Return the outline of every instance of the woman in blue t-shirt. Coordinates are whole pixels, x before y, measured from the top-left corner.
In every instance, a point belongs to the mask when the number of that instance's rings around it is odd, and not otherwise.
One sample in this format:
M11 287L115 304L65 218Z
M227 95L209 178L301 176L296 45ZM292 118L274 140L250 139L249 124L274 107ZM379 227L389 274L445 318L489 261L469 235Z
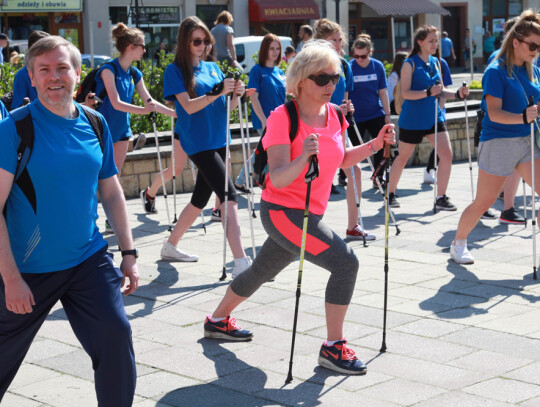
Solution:
M386 72L383 64L379 61L371 57L373 46L371 41L371 37L367 34L360 34L353 43L352 52L353 59L350 63L354 84L354 88L350 93L350 97L355 107L354 119L360 132L361 137L366 141L366 132L369 132L370 138L374 138L385 124L391 123L391 118L390 103L387 88ZM373 162L376 169L382 160L383 154L382 150L373 156ZM359 141L353 131L350 135L353 145L358 145ZM382 184L382 171L379 179Z
M176 246L180 239L201 213L214 191L221 202L221 212L224 213L225 188L225 164L226 142L230 136L227 132L227 120L226 95L232 92L236 95L242 95L245 90L243 82L225 78L217 63L205 61L210 44L214 44L214 39L205 24L198 17L188 17L182 21L178 30L176 52L174 62L167 67L164 74L164 98L174 102L178 118L175 129L183 149L198 168L198 173L190 203L184 208L170 237L164 244L161 251L161 259L169 261L196 261L198 256L191 256L181 252ZM233 278L249 267L251 259L247 257L242 246L240 228L238 219L237 194L230 176L228 182L228 204L227 237L234 259ZM230 106L233 110L237 104L237 97L232 97Z
M322 39L331 43L339 56L342 66L342 70L340 78L331 97L330 102L340 107L344 115L352 114L355 112L353 103L349 99L349 92L353 90L353 83L352 72L348 63L342 56L344 46L346 46L345 37L340 25L327 19L321 19L316 22L314 39ZM354 169L355 173L356 188L358 193L358 199L361 200L361 172L359 164L356 164L349 168L343 168L344 176L340 173L340 179L348 178L350 184L347 184L346 193L348 218L346 232L346 237L350 240L359 240L365 238L367 240L375 240L376 236L366 231L357 223L359 215L354 188L352 184L352 174L351 170Z
M488 66L482 79L483 93L487 109L483 120L478 151L478 165L479 169L476 198L464 211L460 219L455 238L451 245L450 257L459 264L473 264L474 259L467 248L467 237L478 222L481 216L496 200L505 180L516 169L523 179L531 186L532 180L531 153L535 158L535 193L540 194L540 151L536 145L531 146L530 124L536 120L536 131L538 127L538 102L540 98L540 69L532 64L540 48L540 15L531 10L525 10L503 42L500 53L500 58ZM528 107L530 97L534 103Z
M275 108L281 105L285 102L285 74L278 66L281 61L281 43L278 36L271 34L266 34L261 44L258 63L250 70L249 77L248 88L254 88L257 92L250 97L252 108L252 121L253 127L261 136L266 126L266 119ZM245 185L245 173L243 166L235 182L235 187L244 192L249 192ZM252 162L254 155L250 156L250 166Z
M445 90L441 77L440 66L437 59L433 55L438 46L438 33L437 28L433 26L423 25L416 30L414 38L414 46L408 58L404 61L401 72L401 93L404 99L399 121L399 155L395 160L390 171L389 194L389 203L391 207L400 207L395 195L396 188L403 170L415 147L426 137L431 144L435 145L435 107L437 111L437 153L440 160L437 175L437 191L436 208L440 210L453 211L458 210L446 195L452 164L452 150L442 110L437 102L439 98L449 99L458 98L462 99L468 95L468 87L461 87L456 93Z
M145 53L145 37L143 32L136 28L128 27L120 22L112 31L115 46L120 53L119 57L103 65L96 76L96 94L99 95L105 87L107 96L104 98L102 106L97 109L105 118L109 126L113 142L115 164L120 174L126 156L131 135L130 118L130 113L147 114L154 111L171 116L176 116L175 111L152 99L144 83L141 71L132 66L132 62L141 60ZM145 103L144 107L131 104L135 89Z

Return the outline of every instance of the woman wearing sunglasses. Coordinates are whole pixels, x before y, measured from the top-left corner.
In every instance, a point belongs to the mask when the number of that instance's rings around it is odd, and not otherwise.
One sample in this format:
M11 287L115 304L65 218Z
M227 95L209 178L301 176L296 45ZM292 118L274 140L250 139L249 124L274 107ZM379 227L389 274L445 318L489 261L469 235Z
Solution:
M396 188L404 168L416 146L422 142L425 136L433 146L435 142L435 107L437 111L437 154L440 160L437 175L437 189L436 208L440 210L451 211L457 210L446 194L452 166L452 151L449 137L441 108L436 102L436 98L452 99L456 97L462 99L468 95L468 88L462 87L456 93L445 90L442 81L440 67L437 58L433 56L438 46L438 34L437 27L424 25L415 30L413 49L403 64L401 71L401 93L404 99L399 120L399 155L394 161L390 172L389 191L389 203L391 207L401 207L395 196Z
M342 56L345 37L340 25L327 19L322 19L317 21L315 28L315 33L314 38L328 41L334 48L340 59L341 65L340 76L330 102L340 107L344 115L354 114L354 107L349 98L349 93L353 88L353 79L351 69L347 62ZM359 165L355 165L350 168L343 168L344 174L352 185L347 185L346 193L348 217L348 222L346 232L346 237L351 240L359 240L365 238L367 240L375 240L376 236L362 229L358 222L358 208L356 204L356 198L352 181L352 174L351 172L354 168L355 174L356 187L358 192L358 198L361 199L361 171Z
M483 95L487 108L483 121L478 150L478 165L479 169L476 199L462 212L455 238L451 245L450 256L456 262L462 264L473 264L474 259L467 247L467 237L478 222L483 213L495 202L506 178L512 174L515 169L530 186L532 182L531 154L534 154L535 164L535 193L540 195L540 151L535 143L531 147L530 124L538 119L538 102L540 98L540 69L533 65L533 59L537 57L540 46L540 15L531 10L525 10L506 37L496 60L488 66L482 79ZM529 107L529 98L532 98L533 104Z
M285 74L278 66L281 61L281 43L278 36L271 34L266 34L261 44L258 63L251 70L249 76L248 88L253 88L257 91L250 98L253 110L252 119L253 128L261 135L266 127L266 121L271 112L277 107L283 104L286 98L285 93ZM235 182L235 187L239 190L246 193L249 192L245 183L245 172L243 166ZM251 166L255 152L250 158L250 164Z
M198 17L188 17L182 21L178 30L176 52L174 62L167 66L164 75L164 98L174 102L178 118L175 128L175 132L185 152L198 168L198 173L190 203L182 211L170 237L164 242L161 252L161 259L168 261L197 261L198 257L181 252L176 246L181 238L201 213L213 191L218 196L223 214L225 195L225 154L226 146L228 121L225 95L232 93L242 95L245 90L243 82L230 78L226 79L216 63L206 61L208 46L214 43L214 39L205 24ZM238 217L237 194L230 176L228 182L228 217L227 238L234 258L233 277L245 270L251 263L251 259L246 256L242 244ZM208 95L216 85L222 82L223 85L218 95ZM230 105L233 110L237 104L237 98L232 96Z
M171 116L176 116L175 111L152 99L144 83L141 71L131 64L135 61L140 61L145 54L144 33L136 28L128 27L120 22L112 31L115 46L121 54L109 63L104 64L96 75L96 95L100 95L105 88L106 94L103 103L97 110L104 116L108 123L113 141L114 156L115 164L120 174L128 151L129 140L132 134L131 128L130 113L145 114L155 111ZM135 89L145 103L145 107L131 104ZM105 226L106 232L113 232L107 220Z
M280 106L273 111L267 121L267 129L263 142L268 155L269 174L266 179L266 187L262 193L260 208L261 220L268 236L252 266L232 281L224 297L213 314L208 316L204 325L204 337L240 341L251 340L253 333L240 327L230 315L232 311L259 288L265 282L273 278L297 258L300 250L303 220L307 188L305 178L311 156L317 154L319 163L319 176L312 181L305 258L314 264L328 270L330 274L325 293L325 304L327 327L327 339L320 349L319 360L320 365L344 374L365 374L366 367L348 346L343 334L343 325L347 309L353 294L359 263L351 248L321 220L327 206L332 182L337 168L352 166L382 148L385 143L394 143L395 137L392 124L385 126L376 139L365 145L347 148L345 144L347 121L340 122L338 111L329 103L341 74L341 62L333 47L325 41L313 40L305 44L288 69L286 83L288 92L294 95L299 116L298 132L291 144L289 137L289 118L285 106Z
M360 34L353 43L352 52L353 59L350 63L354 82L354 88L350 94L351 99L355 106L354 119L362 137L365 141L366 132L369 132L370 136L378 134L382 127L386 124L391 123L390 103L387 88L387 82L385 69L383 63L371 57L373 47L370 34ZM382 150L375 155L373 161L376 169L382 160ZM351 133L353 144L357 145L359 141L354 133ZM381 184L383 184L382 171L379 177Z

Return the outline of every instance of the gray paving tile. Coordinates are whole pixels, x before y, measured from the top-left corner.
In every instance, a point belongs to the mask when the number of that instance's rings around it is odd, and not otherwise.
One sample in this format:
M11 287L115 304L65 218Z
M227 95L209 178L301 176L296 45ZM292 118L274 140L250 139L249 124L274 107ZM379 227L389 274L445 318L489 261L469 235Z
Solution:
M464 407L476 407L480 406L485 407L511 407L513 404L503 402L458 391L451 391L427 400L417 404L415 404L415 407L453 407L457 406Z
M444 393L448 390L432 386L403 379L398 378L378 384L357 392L355 393L361 396L368 396L372 398L386 400L401 405L408 406Z
M465 392L506 402L513 403L518 403L540 395L540 386L529 384L514 380L498 378L494 378L489 380L466 387L462 390Z

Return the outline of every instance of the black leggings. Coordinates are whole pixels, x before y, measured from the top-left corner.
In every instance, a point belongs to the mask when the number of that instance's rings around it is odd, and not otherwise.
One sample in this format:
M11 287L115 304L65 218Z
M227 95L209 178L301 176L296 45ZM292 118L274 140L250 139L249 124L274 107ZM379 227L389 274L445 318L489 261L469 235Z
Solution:
M385 116L384 115L369 120L360 122L356 122L363 141L367 143L366 136L366 131L369 132L370 140L375 139L385 124ZM376 169L383 158L383 148L374 155L372 161ZM354 147L360 144L360 140L356 137L355 131L349 131L349 137Z
M191 204L199 209L203 209L210 199L212 192L215 192L221 203L225 201L225 159L226 147L215 150L207 150L188 156L198 168L198 172L193 193L191 199ZM237 193L230 174L229 173L228 184L228 200L236 202L238 201Z

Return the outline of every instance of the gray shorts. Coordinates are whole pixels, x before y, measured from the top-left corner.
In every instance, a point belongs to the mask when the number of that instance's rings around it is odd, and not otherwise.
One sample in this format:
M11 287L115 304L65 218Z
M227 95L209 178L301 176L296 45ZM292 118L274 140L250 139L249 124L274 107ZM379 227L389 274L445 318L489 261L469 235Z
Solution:
M530 137L503 138L498 138L479 143L478 150L478 167L489 174L505 177L511 175L517 165L531 160L531 142ZM540 151L535 144L534 151L534 155L535 159L540 158Z

